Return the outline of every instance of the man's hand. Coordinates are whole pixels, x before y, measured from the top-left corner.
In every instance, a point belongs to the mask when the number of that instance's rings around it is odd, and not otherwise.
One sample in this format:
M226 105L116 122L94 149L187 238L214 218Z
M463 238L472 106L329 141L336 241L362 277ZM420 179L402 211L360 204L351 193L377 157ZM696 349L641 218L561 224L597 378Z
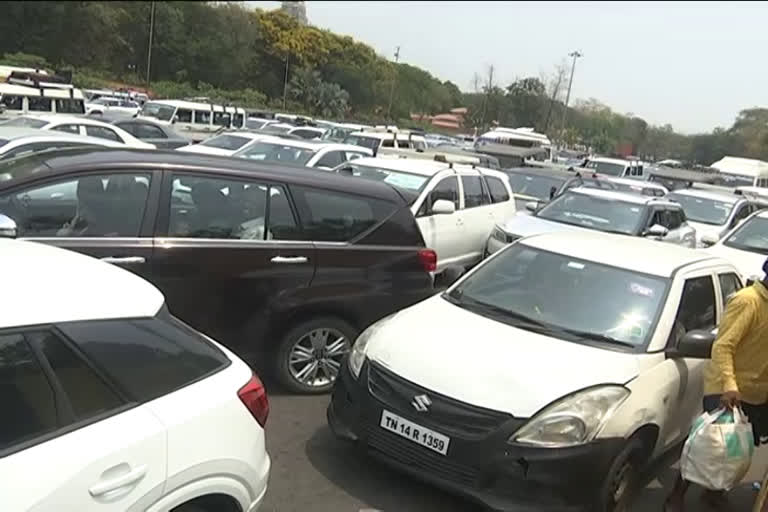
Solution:
M725 407L731 409L740 405L741 401L741 395L739 391L728 391L723 393L720 399L721 404Z

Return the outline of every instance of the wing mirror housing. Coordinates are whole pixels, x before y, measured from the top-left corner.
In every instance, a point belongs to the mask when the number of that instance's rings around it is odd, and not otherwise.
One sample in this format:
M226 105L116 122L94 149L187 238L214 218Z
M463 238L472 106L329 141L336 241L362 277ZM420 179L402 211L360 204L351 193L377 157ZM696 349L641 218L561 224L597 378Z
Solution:
M537 210L538 206L538 202L534 201L530 201L525 204L525 208L529 211L531 212L535 212Z
M672 358L710 359L712 348L716 336L712 332L703 330L694 330L686 332L679 341L676 347L667 350L667 355Z
M717 243L719 239L717 236L710 234L703 234L701 238L701 242L705 247L709 247Z
M655 224L649 228L644 234L644 236L649 237L658 237L660 238L665 236L669 233L669 229L659 224Z
M436 214L449 215L455 213L455 204L451 201L440 199L435 201L433 205L431 210L432 214Z
M0 238L17 238L18 232L17 225L15 221L6 215L0 214Z

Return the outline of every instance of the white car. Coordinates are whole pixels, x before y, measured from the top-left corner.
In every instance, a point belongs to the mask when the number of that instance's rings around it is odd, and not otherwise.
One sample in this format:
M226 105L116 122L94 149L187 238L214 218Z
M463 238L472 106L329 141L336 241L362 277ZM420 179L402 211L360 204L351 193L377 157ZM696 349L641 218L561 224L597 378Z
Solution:
M335 171L373 180L383 181L402 191L411 204L411 210L415 216L426 245L436 251L438 257L436 275L450 268L456 268L462 271L472 266L482 259L486 242L496 224L502 224L516 214L515 203L509 179L505 173L474 166L392 156L394 157L362 158L338 167Z
M169 315L162 293L138 276L117 266L49 245L0 238L0 266L14 271L3 274L3 293L14 300L3 301L0 319L0 397L4 420L0 422L0 475L3 511L47 511L56 510L120 512L199 512L211 510L257 511L265 496L271 462L265 448L264 426L269 410L265 388L249 367L230 351Z
M639 193L643 195L662 197L668 194L669 190L662 185L654 182L628 178L604 177L602 178L615 185L617 190Z
M96 146L105 147L126 147L121 143L114 142L99 138L68 134L59 132L27 128L0 126L0 160L10 159L45 150L72 147Z
M72 134L89 136L121 143L128 147L140 149L155 149L155 145L144 142L122 129L114 125L85 117L74 117L59 115L46 115L34 116L30 115L17 117L2 124L2 126L10 126L34 128L44 130L54 130Z
M127 98L109 97L103 96L85 104L86 113L93 115L100 115L106 112L115 113L119 113L131 116L138 114L141 109L141 105L137 102Z
M263 136L259 140L233 154L234 157L250 159L264 162L283 163L330 170L345 162L358 158L370 156L372 152L368 149L353 145L329 143L318 141L293 140L274 136Z
M287 133L289 135L294 135L302 138L308 140L321 140L327 131L327 129L315 127L307 126L299 126L289 130Z
M370 131L365 131L353 132L346 136L344 143L357 145L371 149L376 155L380 148L402 148L423 151L427 151L427 145L426 140L422 134L416 134L406 131L390 131L378 129Z
M703 251L724 258L730 261L738 268L741 275L745 280L764 275L762 268L768 256L768 210L762 210L751 215L728 233L718 240L714 235L707 235L703 237L703 244L708 247Z
M622 240L600 232L541 234L522 239L481 264L446 291L375 323L359 336L337 382L328 411L329 424L337 437L362 444L368 453L416 477L473 498L499 510L590 510L606 512L624 510L641 469L683 441L701 408L704 369L727 296L743 285L733 264L698 251L634 238Z
M254 143L266 137L266 135L247 132L245 131L223 133L206 139L199 143L180 147L176 149L177 151L193 153L227 156L232 156L236 153L249 147Z

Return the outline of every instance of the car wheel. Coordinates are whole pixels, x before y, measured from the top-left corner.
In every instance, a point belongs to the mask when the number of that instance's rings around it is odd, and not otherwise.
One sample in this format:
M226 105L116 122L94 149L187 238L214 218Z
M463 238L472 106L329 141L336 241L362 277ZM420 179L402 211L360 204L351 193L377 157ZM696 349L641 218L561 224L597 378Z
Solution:
M600 500L599 512L627 512L636 489L639 472L639 466L643 460L643 444L640 439L633 437L615 459L602 486Z
M277 350L277 376L283 385L293 392L307 394L318 394L330 391L339 373L341 366L358 334L357 330L346 322L332 317L319 317L299 324L284 335Z

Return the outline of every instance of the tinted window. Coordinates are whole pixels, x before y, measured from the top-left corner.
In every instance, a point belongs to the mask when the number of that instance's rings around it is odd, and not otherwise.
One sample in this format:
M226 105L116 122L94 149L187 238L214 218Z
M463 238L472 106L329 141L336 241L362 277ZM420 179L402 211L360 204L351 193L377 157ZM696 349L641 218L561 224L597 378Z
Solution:
M203 146L227 150L235 151L241 148L253 139L250 138L227 134L224 134L215 136L200 143Z
M138 137L137 133L138 123L130 122L124 122L120 123L115 123L115 125L119 127L123 130L134 136Z
M489 188L490 193L493 203L505 202L509 200L509 195L505 186L503 182L499 179L494 177L486 176L485 178Z
M710 276L686 279L673 331L678 336L691 330L699 329L712 330L715 326L715 294L713 282Z
M283 143L261 142L256 142L233 156L267 162L273 162L290 163L298 165L306 165L312 156L314 156L317 150L313 148L300 147L293 145L289 142Z
M30 342L37 345L44 355L71 404L75 421L83 420L120 407L122 403L118 397L105 383L61 338L50 332L29 333L28 338Z
M742 288L742 284L738 276L733 273L727 273L723 274L719 274L719 278L723 305L727 303L731 295Z
M194 123L201 124L210 124L211 116L211 111L194 111Z
M52 101L50 98L38 97L28 97L28 111L47 112L52 112Z
M67 133L80 134L80 126L75 124L65 124L61 125L51 128L56 131L66 132Z
M164 313L153 319L96 321L71 323L60 326L61 330L74 341L87 356L135 400L144 402L176 390L226 365L228 361L225 356L198 333L179 321Z
M339 242L349 240L364 232L391 214L395 209L395 205L386 201L349 194L333 191L300 187L291 187L297 197L301 197L303 208L301 219L305 231L304 236L310 240Z
M512 190L514 194L525 195L544 200L549 200L551 189L557 191L564 183L566 179L546 176L529 175L513 172L508 173Z
M89 136L105 139L117 142L123 142L119 137L115 131L105 127L97 126L90 126L86 125L86 134Z
M21 236L29 237L42 236L75 237L138 237L144 213L150 180L150 174L120 174L91 175L29 188L0 196L0 210L15 220Z
M42 369L28 344L21 335L2 335L0 339L0 404L2 404L3 419L0 423L0 451L22 442L55 430L57 426L57 416L53 391Z
M432 207L436 201L441 199L453 202L456 210L459 210L459 195L458 180L456 176L451 176L440 180L429 194L420 208L417 214L419 216L428 215Z
M484 191L480 176L461 176L461 179L464 190L465 208L471 208L490 203L489 200Z
M299 129L294 131L293 129L292 134L300 137L306 139L312 139L320 137L320 133L312 130L306 129Z
M176 113L176 121L183 123L192 123L192 111L185 109L178 109ZM146 109L146 104L145 107Z
M331 169L345 162L343 155L341 151L328 151L313 167L326 167Z
M244 115L240 113L236 113L234 116L233 121L233 125L236 127L242 127L243 125L244 119Z
M214 112L213 119L213 124L215 125L228 127L230 125L231 115L230 113Z
M21 96L3 94L0 97L0 103L5 109L10 110L17 110L21 111L23 108L23 97Z

